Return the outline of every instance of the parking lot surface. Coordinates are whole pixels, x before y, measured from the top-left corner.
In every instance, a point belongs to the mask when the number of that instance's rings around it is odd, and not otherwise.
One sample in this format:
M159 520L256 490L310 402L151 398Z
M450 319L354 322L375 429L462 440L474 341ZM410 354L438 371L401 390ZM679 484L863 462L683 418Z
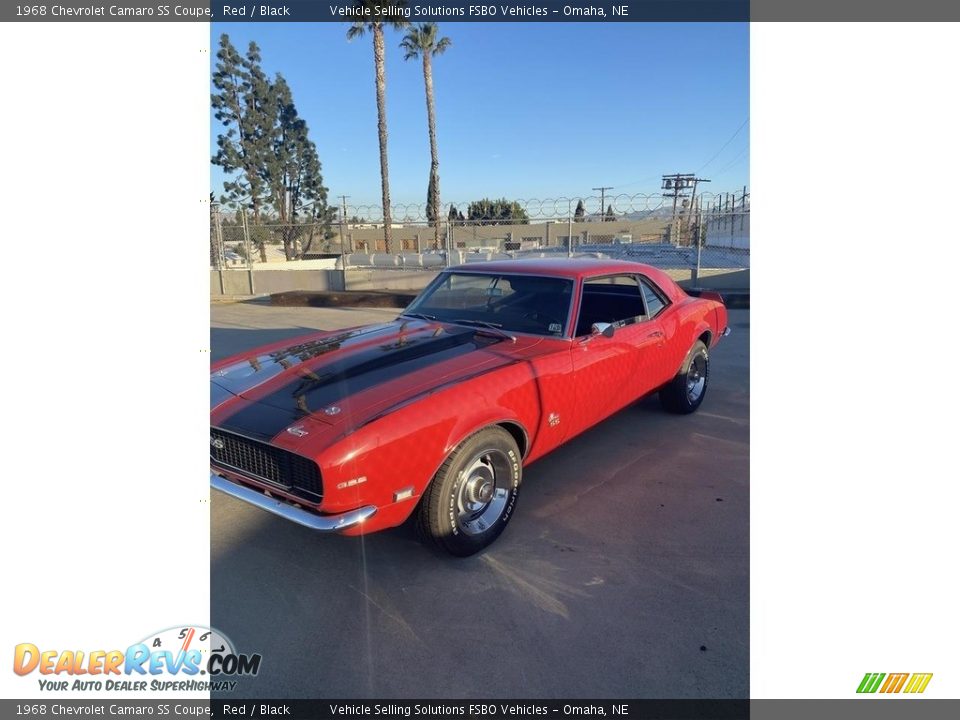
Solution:
M749 634L749 310L731 310L732 333L711 354L710 389L698 413L688 416L667 415L653 396L636 403L526 468L516 514L502 536L484 553L464 560L443 556L418 542L411 524L362 538L320 535L218 493L211 492L211 624L231 638L240 652L260 652L264 658L258 677L243 679L233 697L290 698L625 698L744 697L748 696ZM210 310L213 359L278 339L393 318L397 310L278 308L261 303L214 304Z

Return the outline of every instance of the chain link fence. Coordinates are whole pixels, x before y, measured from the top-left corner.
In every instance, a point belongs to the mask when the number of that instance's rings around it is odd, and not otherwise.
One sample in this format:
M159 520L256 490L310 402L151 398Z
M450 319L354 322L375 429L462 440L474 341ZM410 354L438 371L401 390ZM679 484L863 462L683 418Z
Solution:
M736 193L704 193L676 200L653 194L641 194L444 204L440 219L431 219L426 205L396 205L391 208L389 229L380 205L346 206L343 216L327 226L319 223L281 224L255 219L243 210L229 212L214 205L211 215L211 266L216 270L305 269L312 267L405 270L435 270L449 265L524 257L591 255L637 260L672 272L678 278L696 278L706 273L750 268L750 197L746 189Z

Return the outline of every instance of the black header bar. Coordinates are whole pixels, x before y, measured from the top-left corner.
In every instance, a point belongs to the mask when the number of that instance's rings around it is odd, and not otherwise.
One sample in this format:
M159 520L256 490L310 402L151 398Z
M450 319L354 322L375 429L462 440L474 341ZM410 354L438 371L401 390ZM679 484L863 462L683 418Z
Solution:
M565 2L555 0L503 2L494 3L432 0L408 0L402 10L394 9L381 15L384 20L463 22L587 22L610 23L666 21L960 21L960 4L954 0L800 0L576 0ZM102 22L106 21L145 22L347 22L366 19L352 14L353 3L344 0L164 0L61 0L0 4L0 21L59 22Z

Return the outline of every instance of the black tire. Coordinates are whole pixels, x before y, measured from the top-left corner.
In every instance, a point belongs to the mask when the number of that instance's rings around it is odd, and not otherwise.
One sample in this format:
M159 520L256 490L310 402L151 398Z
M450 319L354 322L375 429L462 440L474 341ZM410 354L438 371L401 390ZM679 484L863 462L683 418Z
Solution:
M522 473L520 452L512 436L501 427L488 427L469 437L454 449L438 471L420 502L417 519L417 531L424 540L456 556L465 557L476 553L490 544L501 534L514 512L518 496Z
M676 376L666 385L660 389L659 396L663 408L669 412L677 414L690 414L697 410L705 397L709 382L709 355L707 347L702 341L698 340L691 349Z

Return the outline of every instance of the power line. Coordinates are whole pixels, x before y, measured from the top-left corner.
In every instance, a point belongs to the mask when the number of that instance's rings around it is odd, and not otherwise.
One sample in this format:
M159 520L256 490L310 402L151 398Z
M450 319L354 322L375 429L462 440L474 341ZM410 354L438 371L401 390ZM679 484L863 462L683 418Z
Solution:
M712 157L698 169L698 173L711 164L736 137L743 129L749 121L749 116L743 122L730 137Z
M747 152L749 149L749 145L747 145L726 165L720 170L714 173L713 173L715 177L725 172L735 165Z
M749 122L749 115L727 140L714 155L697 170L698 174L720 156L720 155L739 134ZM617 187L628 187L660 179L662 177L658 175L626 183L619 183Z

